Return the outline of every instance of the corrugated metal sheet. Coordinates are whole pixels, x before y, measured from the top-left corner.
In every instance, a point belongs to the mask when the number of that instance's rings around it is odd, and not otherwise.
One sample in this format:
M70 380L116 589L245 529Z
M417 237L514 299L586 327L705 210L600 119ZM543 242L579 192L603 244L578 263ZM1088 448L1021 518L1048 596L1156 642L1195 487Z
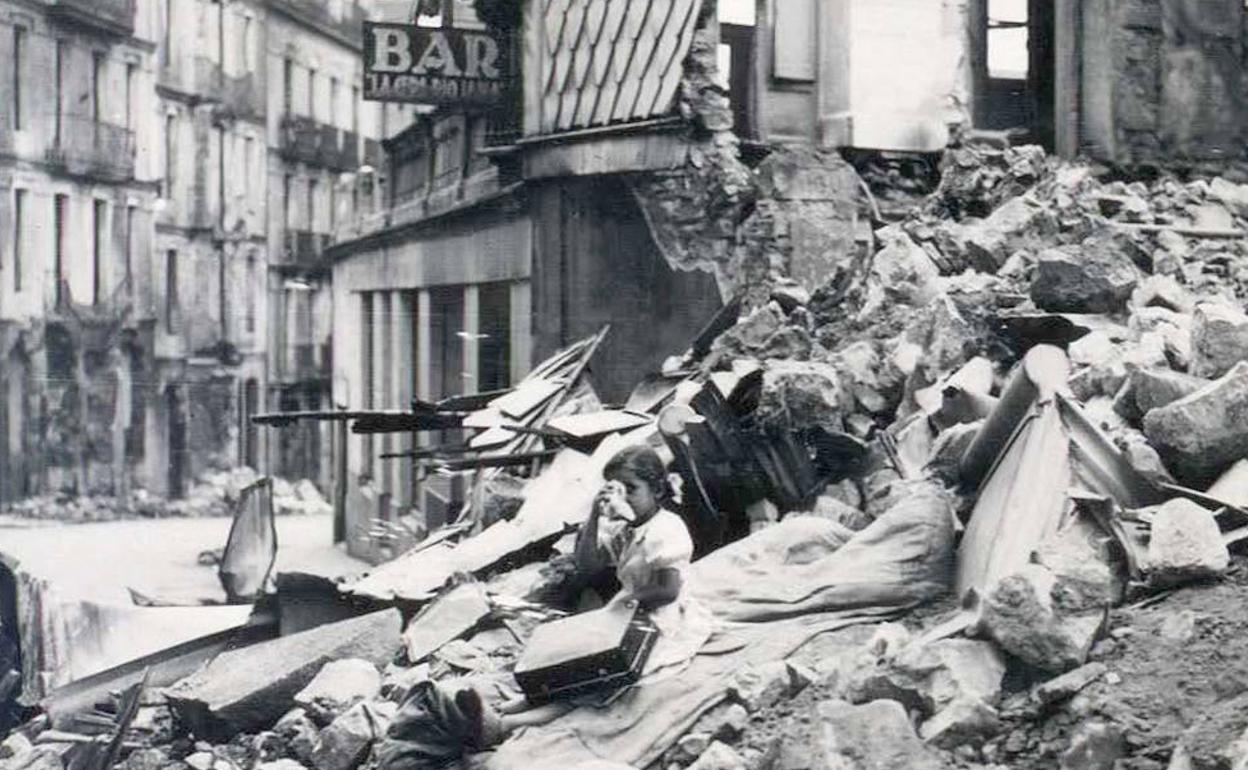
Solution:
M545 0L541 84L541 132L551 133L646 119L670 113L682 71L681 64L688 53L701 0Z

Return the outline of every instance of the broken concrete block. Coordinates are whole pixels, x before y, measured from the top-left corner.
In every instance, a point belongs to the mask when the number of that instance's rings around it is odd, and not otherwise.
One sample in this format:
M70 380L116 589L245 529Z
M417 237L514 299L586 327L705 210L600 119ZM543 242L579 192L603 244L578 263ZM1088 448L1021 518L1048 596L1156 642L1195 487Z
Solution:
M919 734L926 742L944 749L953 749L959 746L968 745L978 746L999 733L1001 729L1001 722L997 709L981 700L974 698L958 698L945 706L933 716L922 723L919 728Z
M817 426L833 432L843 432L843 406L839 376L836 368L826 363L780 360L770 360L765 363L762 390L756 416L762 424L787 430Z
M817 710L819 725L815 737L811 767L826 768L870 768L874 770L943 770L948 766L936 751L922 742L916 733L903 706L893 700L879 700L856 706L842 701L833 700L820 703Z
M729 685L729 695L740 701L751 714L789 697L792 693L792 681L789 669L784 661L773 661L765 664L747 667L736 674Z
M809 358L812 346L810 334L801 329L790 325L778 305L770 303L756 309L722 334L712 343L711 356L719 358L752 358L762 360L770 358L801 360Z
M986 218L978 222L969 221L964 223L963 234L966 240L966 252L976 268L983 272L996 273L1017 249L1057 233L1059 226L1050 209L1043 204L1027 196L1018 196L1005 201Z
M360 702L336 719L321 732L311 757L311 764L317 770L355 770L364 760L374 741L383 738L394 711L383 712L380 707L384 705L393 708L393 704L375 704Z
M305 710L297 707L288 712L279 719L273 727L272 732L287 744L291 753L301 761L309 762L319 736L319 729L307 714Z
M844 687L846 699L853 703L862 703L880 699L893 699L909 708L930 716L959 698L995 703L999 699L1006 666L1004 659L993 643L967 639L945 639L926 644L908 644L889 659L880 659L852 673Z
M1240 362L1221 378L1188 395L1169 404L1146 413L1143 423L1144 432L1170 469L1185 483L1200 487L1212 481L1232 463L1248 455L1248 368L1248 362Z
M1170 275L1152 275L1141 281L1133 292L1131 298L1131 305L1136 308L1160 307L1178 313L1191 313L1195 308L1195 301L1189 292Z
M1060 770L1113 770L1117 761L1126 755L1126 747L1124 735L1119 727L1102 721L1097 720L1081 724L1073 735L1068 750L1061 755Z
M1078 517L1037 545L1033 561L1047 568L1055 575L1063 609L1069 611L1099 610L1117 604L1122 597L1125 586L1123 576L1112 558L1108 542L1094 523Z
M1068 699L1092 683L1104 676L1107 671L1106 665L1098 661L1086 664L1045 682L1038 686L1033 693L1036 700L1044 706Z
M1104 623L1104 612L1065 612L1055 601L1058 585L1058 578L1049 568L1030 563L1017 572L1001 579L983 601L981 628L1005 650L1031 665L1046 671L1063 672L1083 664Z
M1238 308L1223 302L1209 302L1198 305L1194 313L1191 331L1191 373L1196 376L1210 378L1220 377L1241 361L1248 360L1248 315Z
M878 230L875 234L882 247L873 257L871 263L871 276L880 283L889 300L920 306L933 299L938 290L933 280L940 275L940 270L923 248L919 246L896 224Z
M1146 437L1142 433L1129 429L1122 429L1115 440L1125 458L1132 468L1151 481L1157 484L1174 483L1174 479L1164 464L1159 454L1148 442Z
M491 607L483 586L475 581L468 581L452 588L438 596L410 621L403 633L403 641L406 648L408 661L412 663L419 663L443 645L466 634L491 614Z
M205 667L174 685L168 692L170 706L197 736L231 735L267 728L291 707L295 695L307 685L328 661L344 658L359 658L382 666L399 650L401 616L397 609L388 609L348 620L323 625L306 631L221 654Z
M271 761L256 763L255 770L306 770L305 766L299 762L288 758L282 758Z
M1153 409L1164 406L1188 395L1210 383L1208 380L1162 368L1139 368L1131 371L1127 385L1137 411L1141 417Z
M1229 554L1216 521L1212 513L1196 503L1186 499L1176 498L1166 502L1157 509L1152 522L1146 567L1152 583L1159 586L1172 586L1191 581L1220 576L1229 567Z
M350 658L326 663L308 685L295 696L294 700L297 705L304 708L310 717L319 725L326 725L358 702L372 698L380 692L381 678L374 664L363 660Z
M733 748L719 741L715 741L709 745L693 764L689 766L688 770L747 770L747 766L743 757Z
M214 754L210 751L197 751L185 757L183 761L194 770L211 770L215 764L216 758Z
M714 739L731 741L737 738L745 731L749 721L749 713L745 707L738 703L724 702L714 707L700 717L689 732L700 732L710 734Z
M1111 312L1122 308L1135 288L1139 275L1133 263L1120 250L1109 248L1084 248L1076 255L1057 249L1046 249L1038 254L1035 276L1029 293L1038 307L1054 312L1095 313Z
M1213 499L1242 508L1248 508L1248 459L1241 459L1229 467L1207 490L1206 494Z
M714 741L710 733L696 731L685 734L679 738L670 755L673 760L679 762L693 762L705 752Z

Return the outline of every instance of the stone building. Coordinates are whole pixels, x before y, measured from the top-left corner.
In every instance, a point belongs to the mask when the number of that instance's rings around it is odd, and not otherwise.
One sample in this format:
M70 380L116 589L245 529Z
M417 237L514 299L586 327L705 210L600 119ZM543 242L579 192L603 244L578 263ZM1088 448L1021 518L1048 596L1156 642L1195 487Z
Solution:
M0 59L4 73L0 90L0 501L53 491L118 491L136 483L163 482L154 437L163 430L149 406L160 303L150 260L158 211L160 159L155 131L156 27L148 17L136 14L133 0L42 2L7 0L0 4Z
M361 102L361 28L365 13L360 4L344 2L309 3L296 0L269 0L264 56L268 83L265 182L268 188L269 306L269 407L287 411L331 409L331 324L334 316L326 251L339 227L373 209L381 159L379 143L380 111L376 104ZM279 475L313 478L327 489L332 480L333 434L327 426L309 423L271 433L270 468Z

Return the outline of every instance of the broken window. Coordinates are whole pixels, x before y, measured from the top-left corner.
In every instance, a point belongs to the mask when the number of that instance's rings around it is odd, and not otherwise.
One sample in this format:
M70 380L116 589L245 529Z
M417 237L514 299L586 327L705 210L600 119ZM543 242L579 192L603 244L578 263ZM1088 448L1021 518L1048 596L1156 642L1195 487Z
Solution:
M25 42L26 30L20 26L13 27L12 79L12 104L13 130L18 131L23 129L23 106L22 75L24 71Z
M92 226L92 304L97 305L103 300L104 251L107 237L106 232L107 204L105 200L94 199L92 210L93 217Z
M988 63L989 77L994 79L1025 80L1028 72L1028 17L1027 0L988 0Z
M54 278L55 282L54 291L55 302L58 306L66 299L63 295L63 288L66 275L65 265L68 195L58 194L54 198Z
M480 285L478 293L479 301L478 338L478 390L487 391L505 388L510 384L510 340L511 284L507 282L495 282Z
M169 249L166 254L165 320L166 331L171 334L176 332L177 322L178 292L177 270L178 266L178 255L176 249Z
M13 292L20 292L22 288L23 236L25 229L25 216L27 191L19 188L14 190L14 225L12 258Z

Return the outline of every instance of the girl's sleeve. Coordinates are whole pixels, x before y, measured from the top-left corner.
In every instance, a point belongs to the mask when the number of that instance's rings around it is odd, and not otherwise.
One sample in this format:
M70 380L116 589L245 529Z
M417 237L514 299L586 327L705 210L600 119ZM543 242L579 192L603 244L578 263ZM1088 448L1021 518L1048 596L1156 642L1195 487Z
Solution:
M687 528L682 519L674 513L664 511L658 516L647 529L645 540L646 560L651 569L681 568L691 563L693 552L693 543Z

